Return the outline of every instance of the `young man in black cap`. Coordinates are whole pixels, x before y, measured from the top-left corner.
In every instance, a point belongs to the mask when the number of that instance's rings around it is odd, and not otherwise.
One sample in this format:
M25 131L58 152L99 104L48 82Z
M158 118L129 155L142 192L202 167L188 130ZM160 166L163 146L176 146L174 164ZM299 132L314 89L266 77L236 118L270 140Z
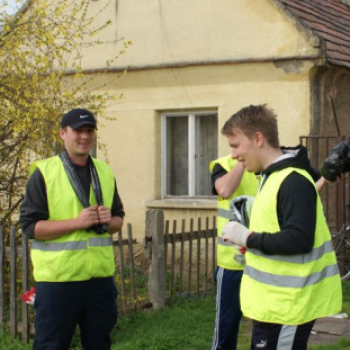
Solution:
M34 277L37 283L35 305L36 313L34 349L64 350L69 348L76 326L80 326L82 349L111 349L110 333L116 323L117 317L116 299L117 291L113 277L115 270L115 264L111 234L119 230L123 224L124 212L123 205L119 196L113 172L105 163L91 157L90 152L96 141L96 120L92 113L85 109L74 109L63 116L59 133L66 149L60 155L36 162L32 167L32 173L28 181L25 198L20 208L20 218L23 232L31 241L31 254L34 270Z

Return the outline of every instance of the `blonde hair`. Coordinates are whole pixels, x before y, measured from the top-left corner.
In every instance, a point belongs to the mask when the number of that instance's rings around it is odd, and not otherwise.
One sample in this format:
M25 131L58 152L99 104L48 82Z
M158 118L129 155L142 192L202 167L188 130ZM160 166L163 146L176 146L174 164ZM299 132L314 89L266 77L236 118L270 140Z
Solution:
M234 114L226 121L221 130L221 133L225 136L232 136L237 128L250 139L253 136L255 132L261 132L271 147L276 148L280 148L277 120L277 116L272 109L267 108L265 103L264 105L251 105L243 108Z

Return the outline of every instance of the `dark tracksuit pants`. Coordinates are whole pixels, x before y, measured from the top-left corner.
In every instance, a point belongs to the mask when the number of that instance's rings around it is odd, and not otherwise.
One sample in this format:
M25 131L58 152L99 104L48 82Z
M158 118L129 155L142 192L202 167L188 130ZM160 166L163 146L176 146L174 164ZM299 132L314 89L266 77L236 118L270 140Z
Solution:
M88 281L70 282L38 282L36 285L36 293L35 304L36 314L35 327L34 350L68 350L76 327L78 324L80 329L82 349L87 350L109 350L111 346L110 335L111 330L115 327L117 319L117 309L116 305L117 291L113 277L106 278L94 278Z
M235 350L237 345L237 341L239 329L239 325L242 315L240 304L240 288L243 271L225 269L221 267L217 267L214 275L217 286L216 305L216 316L214 333L211 350Z
M306 350L308 339L315 321L312 321L301 325L295 326L276 324L261 322L253 320L253 324L252 339L253 349L258 350L260 349L265 350Z

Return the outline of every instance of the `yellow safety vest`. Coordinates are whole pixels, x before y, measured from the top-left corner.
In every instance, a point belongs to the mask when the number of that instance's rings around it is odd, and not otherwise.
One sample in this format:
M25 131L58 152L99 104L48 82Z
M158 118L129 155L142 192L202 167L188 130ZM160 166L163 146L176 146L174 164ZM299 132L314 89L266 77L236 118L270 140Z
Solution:
M323 212L323 207L318 192L317 194L317 214L314 245L312 251L306 254L286 255L264 255L261 251L254 249L248 249L246 253L246 263L241 288L241 307L244 315L258 321L288 325L299 325L315 319L331 315L340 311L342 306L342 300L341 283L330 234ZM314 184L313 180L307 172L299 169L291 168L286 168L269 176L261 191L256 197L253 205L250 223L250 229L255 232L262 232L275 233L280 231L277 214L277 196L281 184L288 175L294 171L304 176Z
M235 192L229 198L225 199L220 196L217 196L217 209L218 207L217 216L217 265L226 269L235 270L243 270L244 264L241 258L241 252L229 242L224 242L222 238L222 229L228 221L233 219L233 215L230 209L230 201L237 196L246 195L256 196L258 189L258 181L256 176L252 173L245 171L239 186ZM211 174L216 164L220 165L228 172L237 164L237 160L231 158L231 156L226 156L210 162L209 167Z
M108 277L113 275L115 271L115 265L113 245L109 233L99 235L92 231L82 229L70 233L56 239L46 240L33 240L31 246L31 254L34 270L34 277L36 281L55 282L80 281L88 280L94 277ZM58 156L36 162L35 166L39 168L45 180L49 213L49 220L65 220L77 217L83 208L74 191L67 176L61 159ZM98 174L105 206L111 208L115 189L114 175L111 169L104 163L96 159L92 159ZM90 204L95 205L96 201L92 190L90 187Z

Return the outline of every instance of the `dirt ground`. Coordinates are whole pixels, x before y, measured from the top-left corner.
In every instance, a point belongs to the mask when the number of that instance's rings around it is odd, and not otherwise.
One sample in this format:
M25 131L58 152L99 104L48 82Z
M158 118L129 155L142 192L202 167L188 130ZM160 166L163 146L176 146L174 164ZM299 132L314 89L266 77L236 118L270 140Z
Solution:
M334 318L328 317L330 318L324 318L317 320L314 326L313 331L309 339L309 344L334 344L338 342L340 338L345 337L350 337L350 319L346 318Z
M308 344L319 345L332 344L336 344L341 338L345 337L350 338L350 319L346 318L345 319L337 318L323 318L317 320L315 324L311 335L309 339ZM243 322L245 325L245 333L249 336L251 333L251 322L249 319L243 318Z

